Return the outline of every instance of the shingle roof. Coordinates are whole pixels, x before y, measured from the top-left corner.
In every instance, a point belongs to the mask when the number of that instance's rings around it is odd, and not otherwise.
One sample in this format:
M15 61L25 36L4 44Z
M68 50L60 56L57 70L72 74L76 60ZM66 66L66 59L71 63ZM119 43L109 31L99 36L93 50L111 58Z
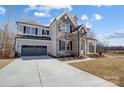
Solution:
M73 32L79 30L79 28L83 25L80 25L76 27L73 29Z
M79 30L81 27L86 31L91 29L87 28L84 24L80 25L79 25L73 29L73 32Z
M19 21L15 23L19 24L17 23L25 24L29 25L38 26L49 28L49 26L39 25L41 24L36 24L25 22L19 22Z
M49 37L41 36L43 37L38 36L34 36L24 35L17 35L16 38L28 39L32 39L43 40L51 40L51 38Z

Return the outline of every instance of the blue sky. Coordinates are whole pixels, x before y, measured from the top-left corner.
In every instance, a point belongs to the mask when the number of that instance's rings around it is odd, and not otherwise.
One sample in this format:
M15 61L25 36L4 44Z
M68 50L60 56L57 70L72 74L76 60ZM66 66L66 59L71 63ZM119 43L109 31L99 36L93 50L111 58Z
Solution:
M17 21L36 20L41 24L45 25L49 25L53 19L62 13L66 10L71 14L77 16L78 20L78 24L82 24L83 23L87 25L89 27L96 33L96 37L101 41L109 41L109 45L123 45L124 47L124 6L118 5L120 6L106 6L88 5L76 5L70 6L72 5L64 6L65 5L59 6L49 6L51 5L43 6L32 6L24 5L26 6L21 5L13 6L2 6L1 4L0 9L0 23L1 25L4 21L5 22L7 14L11 12L12 12L11 20L14 24L16 20Z

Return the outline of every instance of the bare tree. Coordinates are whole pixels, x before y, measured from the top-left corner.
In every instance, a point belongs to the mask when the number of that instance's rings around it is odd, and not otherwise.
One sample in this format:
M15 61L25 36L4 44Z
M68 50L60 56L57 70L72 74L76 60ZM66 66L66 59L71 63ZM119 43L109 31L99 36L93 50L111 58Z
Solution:
M10 30L10 27L9 29L11 22L11 21L13 14L14 14L12 10L14 6L8 6L7 9L6 18L5 22L1 25L0 30L1 28L1 33L2 33L1 37L2 41L1 39L2 42L1 43L2 47L1 52L1 57L4 58L13 56L14 51L13 50L14 45L13 44L14 40L13 42L14 38L13 40L14 36Z

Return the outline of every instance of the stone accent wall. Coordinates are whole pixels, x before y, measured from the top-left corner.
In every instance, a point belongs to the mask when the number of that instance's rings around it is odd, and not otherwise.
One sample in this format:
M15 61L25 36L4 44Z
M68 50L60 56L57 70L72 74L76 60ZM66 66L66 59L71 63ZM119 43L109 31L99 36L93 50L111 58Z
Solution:
M80 49L81 51L81 45L82 39L85 40L86 40L86 33L85 35L80 32L79 33L79 46L78 43L78 31L74 31L76 32L73 32L70 36L72 43L72 54L76 56L78 56L78 51L80 56L81 52ZM83 47L86 48L88 46Z
M66 50L61 50L60 52L59 47L59 40L64 41L71 41L70 34L71 36L71 33L67 33L58 31L57 34L57 42L56 40L57 44L57 55L60 56L64 56L62 55L67 56L71 55L71 49L70 51Z
M66 41L67 40L71 41L71 37L70 36L72 33L67 32L63 31L60 30L59 25L62 23L60 22L65 22L71 24L72 26L73 29L74 27L73 25L67 16L67 20L66 21L64 16L62 17L58 20L57 21L57 29L58 27L57 31L56 44L56 48L57 56L59 57L60 56L64 56L62 55L67 56L68 56L72 55L71 51L72 53L71 49L70 51L66 50L61 50L60 52L59 47L59 40Z
M78 33L77 32L73 32L70 36L72 43L72 55L77 56L78 56Z

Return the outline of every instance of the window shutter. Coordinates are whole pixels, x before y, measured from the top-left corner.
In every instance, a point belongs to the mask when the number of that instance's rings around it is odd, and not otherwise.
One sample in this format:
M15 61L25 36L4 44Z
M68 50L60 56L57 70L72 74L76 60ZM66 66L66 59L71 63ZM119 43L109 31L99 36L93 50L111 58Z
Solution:
M26 33L26 26L24 26L24 29L23 33Z
M49 30L47 30L47 35L49 35Z
M70 50L72 50L72 41L70 41Z
M59 40L59 50L61 50L61 40Z
M70 31L72 34L72 25L70 25Z
M37 35L38 28L36 28L35 36L36 35Z
M42 29L42 35L44 35L44 29Z

